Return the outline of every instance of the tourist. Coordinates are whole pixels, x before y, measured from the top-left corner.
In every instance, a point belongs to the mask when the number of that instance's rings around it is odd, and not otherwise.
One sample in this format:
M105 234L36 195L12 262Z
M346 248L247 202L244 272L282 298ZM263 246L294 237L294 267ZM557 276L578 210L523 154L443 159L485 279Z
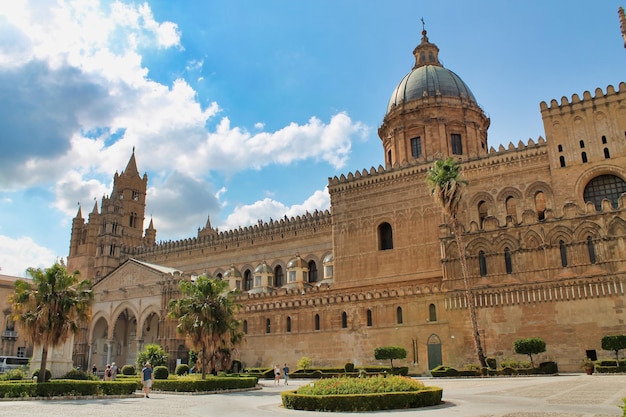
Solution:
M93 375L96 375L97 373L97 368L96 364L93 364L92 371Z
M288 385L289 369L289 368L285 362L283 369L284 377L284 385Z
M118 372L118 368L115 362L112 362L111 368L112 374L112 380L116 380L116 377Z
M276 385L280 383L280 379L281 373L280 368L278 364L276 364L274 368L275 380L274 379L275 385Z
M154 378L154 373L151 364L147 361L142 371L142 381L143 389L145 394L145 398L149 398L150 390L152 386Z
M104 381L111 381L112 379L112 372L111 365L109 364L107 364L105 368L104 375Z

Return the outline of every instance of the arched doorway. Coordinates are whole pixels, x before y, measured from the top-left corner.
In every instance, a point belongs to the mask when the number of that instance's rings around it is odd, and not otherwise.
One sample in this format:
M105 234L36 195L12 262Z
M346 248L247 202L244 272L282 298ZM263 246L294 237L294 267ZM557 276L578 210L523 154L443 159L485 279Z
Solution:
M427 343L428 361L428 369L431 370L443 364L442 359L442 355L441 340L436 334L432 334L429 338Z

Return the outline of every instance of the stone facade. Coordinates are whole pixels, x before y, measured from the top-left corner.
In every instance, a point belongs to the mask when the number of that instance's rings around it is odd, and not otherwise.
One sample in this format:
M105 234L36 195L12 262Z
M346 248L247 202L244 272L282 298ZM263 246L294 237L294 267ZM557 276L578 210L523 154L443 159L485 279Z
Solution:
M16 356L31 357L33 352L33 345L27 341L24 334L20 330L20 324L11 320L12 308L9 298L14 292L14 285L15 281L23 278L0 274L0 309L2 321L0 327L0 355L5 356Z
M461 163L466 186L460 215L483 345L487 355L501 359L524 359L513 354L513 340L523 337L542 337L549 348L540 358L557 360L562 371L576 371L587 350L596 350L601 357L600 338L606 334L626 333L626 196L626 83L540 105L546 137L497 149L487 147L489 120L462 79L439 63L438 50L423 30L421 43L414 49L415 65L393 91L380 131L384 165L329 178L330 210L223 231L215 230L209 222L193 237L173 242L158 242L152 221L142 237L139 227L144 217L147 176L138 176L134 152L124 173L115 176L114 193L95 206L86 223L79 212L73 224L68 266L95 280L96 301L92 323L77 340L74 353L75 364L133 363L137 351L147 342L158 342L169 351L172 366L189 355L182 337L175 332L175 322L165 318L169 300L177 296L177 282L202 273L228 280L232 288L242 289L240 318L247 337L237 353L246 366L266 366L311 357L316 365L373 364L375 347L392 344L407 348L410 372L421 373L441 363L457 366L476 362L456 243L425 182L426 174L435 158L453 156Z

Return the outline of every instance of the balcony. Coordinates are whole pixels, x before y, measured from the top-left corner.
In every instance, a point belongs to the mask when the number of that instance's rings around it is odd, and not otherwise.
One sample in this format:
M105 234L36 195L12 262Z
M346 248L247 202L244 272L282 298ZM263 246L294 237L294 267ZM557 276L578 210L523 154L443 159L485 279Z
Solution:
M18 332L16 331L10 330L6 330L2 332L1 337L4 340L16 340L18 337Z

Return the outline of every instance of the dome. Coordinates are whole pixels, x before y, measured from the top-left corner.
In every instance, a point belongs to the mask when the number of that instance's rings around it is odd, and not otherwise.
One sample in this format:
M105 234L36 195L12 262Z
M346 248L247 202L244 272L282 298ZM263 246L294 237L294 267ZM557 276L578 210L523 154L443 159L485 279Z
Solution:
M476 100L472 92L462 79L455 73L441 66L433 65L425 65L414 69L403 78L393 92L389 101L387 109L387 114L398 105L416 99L421 99L428 96L440 96L455 97L468 100L476 104Z
M272 270L270 266L264 261L264 262L260 264L255 268L254 273L255 274L271 274L272 272Z
M439 48L434 44L429 42L426 31L423 29L421 42L414 50L415 64L413 68L399 83L392 94L387 107L387 114L397 106L410 101L430 97L454 97L477 104L476 100L470 89L457 74L443 67L438 58Z
M286 267L287 269L298 268L308 268L308 264L298 255L295 256L297 257L292 258L288 263Z
M231 266L224 274L223 277L226 278L241 278L242 276L240 272L232 265Z
M323 258L322 264L326 264L330 263L334 261L334 257L332 253L331 253L327 255Z

